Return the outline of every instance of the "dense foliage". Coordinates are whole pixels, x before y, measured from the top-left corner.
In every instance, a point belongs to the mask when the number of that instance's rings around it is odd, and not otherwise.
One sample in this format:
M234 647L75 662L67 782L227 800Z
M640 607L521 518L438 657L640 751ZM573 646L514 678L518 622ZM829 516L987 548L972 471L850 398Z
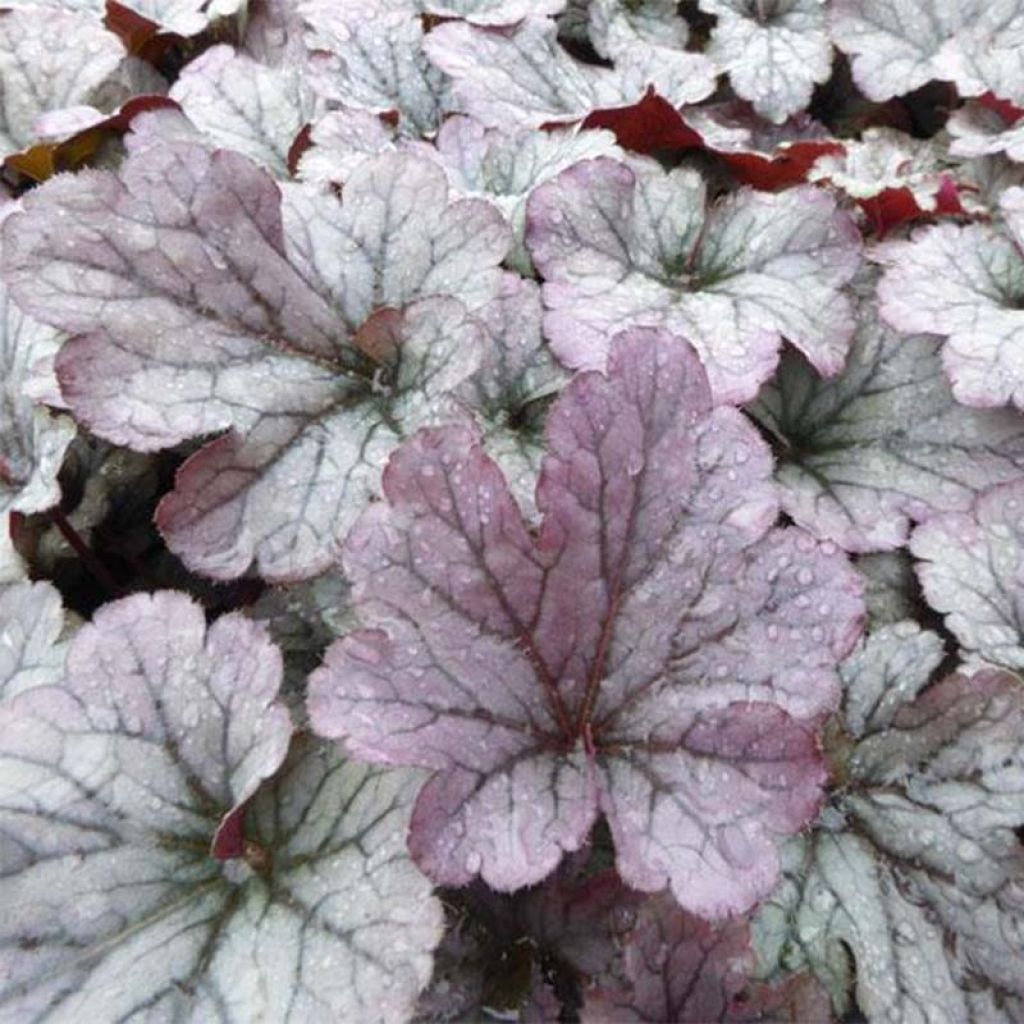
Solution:
M448 1022L485 1021L1024 1023L1024 214L1024 0L1 0L0 38L0 1021Z

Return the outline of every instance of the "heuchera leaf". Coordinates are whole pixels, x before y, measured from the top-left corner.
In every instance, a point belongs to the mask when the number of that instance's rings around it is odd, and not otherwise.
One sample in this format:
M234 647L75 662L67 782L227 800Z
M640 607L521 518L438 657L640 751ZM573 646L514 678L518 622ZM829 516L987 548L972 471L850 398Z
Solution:
M186 36L197 35L216 20L238 14L246 5L247 0L118 0L121 6L151 22L165 32Z
M296 175L300 180L319 185L342 185L367 155L374 155L395 150L395 129L385 121L385 117L362 109L343 108L328 111L311 125L308 135L308 148L303 149L299 156ZM424 153L430 147L423 147L416 152Z
M104 607L71 643L65 682L24 692L1 709L0 846L5 892L0 1008L13 1019L104 1019L119 1018L300 1021L318 1017L386 1021L406 1014L429 975L431 949L439 939L440 907L402 850L411 778L346 764L306 739L297 740L277 779L265 781L284 761L293 727L276 696L281 676L280 658L261 627L231 613L206 628L202 610L181 593L132 596ZM209 853L214 834L251 798L242 830L244 858L223 863Z
M927 0L834 0L831 10L831 32L836 46L853 56L852 70L857 86L872 100L884 100L916 89L932 79L953 81L962 96L976 96L988 92L1016 103L1024 102L1024 76L1021 72L1020 57L1021 34L1024 29L1024 8L1019 0L991 3L980 0L962 0L956 3L937 3Z
M910 551L921 561L917 568L928 604L947 617L945 622L965 651L987 660L1017 670L1024 669L1024 635L1020 626L1024 618L1024 485L1017 482L990 489L978 497L971 510L936 517L914 530Z
M780 958L789 969L807 964L828 984L838 1009L845 1009L851 982L848 949L856 962L856 1000L869 1020L1009 1020L1013 1017L971 1015L968 992L986 992L992 1006L1021 994L1021 898L1024 865L1015 831L1024 821L1024 690L1018 677L989 669L971 676L956 674L914 697L938 659L939 643L908 624L876 633L843 673L848 687L847 710L828 745L840 785L810 838L795 840L787 853L784 883L762 910L757 929L759 947L770 963Z
M388 503L367 511L346 542L344 564L364 628L334 644L310 682L310 719L318 733L343 739L352 754L375 762L417 764L436 771L418 798L409 844L418 862L439 882L462 885L478 874L495 889L510 890L540 881L584 841L600 809L611 826L621 878L634 888L652 892L668 884L684 907L712 916L745 910L769 889L776 875L775 837L797 830L814 812L822 779L813 732L786 712L809 717L830 709L836 699L833 665L857 636L863 609L855 576L836 553L827 554L799 530L768 531L776 515L768 452L749 424L732 409L712 410L707 381L692 350L664 332L637 329L616 338L606 376L593 372L576 376L547 416L548 448L536 499L544 520L534 542L499 472L467 429L424 430L394 453L384 479Z
M484 329L480 367L459 390L459 396L474 412L485 452L498 464L519 507L530 521L537 518L534 498L543 452L543 422L549 401L564 385L569 376L556 362L542 335L542 311L539 286L534 282L509 273L505 278L501 293L477 314Z
M699 5L702 10L717 17L717 23L712 31L707 53L718 66L728 72L733 89L741 97L750 101L759 114L777 124L808 106L814 85L823 82L829 77L832 63L832 47L826 29L823 0L784 0L767 4L752 4L747 0L700 0Z
M265 66L227 46L215 46L186 65L169 93L193 123L211 138L215 145L236 150L268 166L279 178L288 176L288 153L296 136L305 124L317 117L319 105L304 81L302 65Z
M422 994L414 1020L419 1024L484 1020L494 1017L524 1021L559 1021L563 1002L551 990L559 988L557 976L578 972L577 977L593 977L614 968L625 924L634 920L643 896L626 888L611 869L583 877L581 869L585 854L565 858L558 870L540 885L508 895L495 892L479 881L465 888L446 892L452 912L449 928L435 959L435 973L430 987ZM554 987L547 978L556 973ZM553 1012L544 1005L553 1002Z
M587 7L587 30L589 39L598 54L613 61L622 53L638 43L680 50L686 47L689 37L689 29L686 22L678 13L678 5L671 0L592 0Z
M810 181L827 181L858 202L878 236L883 236L897 225L929 215L952 215L965 213L945 149L933 140L916 140L894 129L870 128L862 132L860 140L846 140L843 153L826 154L818 159L809 175Z
M584 1024L649 1021L670 1024L711 1024L717 1022L792 1021L796 1024L828 1024L831 1020L827 994L807 975L774 987L751 981L755 963L746 920L736 918L716 926L684 912L665 896L654 896L644 903L631 930L623 936L624 985L587 990L581 1017Z
M775 367L781 335L797 346L821 373L835 373L842 365L854 325L849 304L840 291L859 266L859 236L851 221L822 190L798 187L775 195L740 189L708 209L705 181L694 171L681 168L666 174L651 161L634 160L628 165L603 158L579 163L535 191L527 207L527 246L544 280L545 328L556 354L571 367L603 368L611 335L629 325L662 326L692 342L701 356L718 402L749 400Z
M417 134L433 133L438 127L443 113L449 109L447 84L442 74L429 63L424 52L424 35L420 14L408 5L394 4L388 0L301 0L299 7L310 29L306 43L311 49L324 52L318 65L314 62L310 82L327 100L377 113L397 112L403 127Z
M57 477L65 451L75 435L75 426L69 417L47 411L33 397L51 404L60 404L52 363L61 341L61 333L29 317L12 301L5 287L0 286L0 529L6 534L8 514L12 511L28 513L46 510L60 501L60 490Z
M50 583L26 581L0 586L0 704L36 686L55 685L62 678L66 645L59 640L64 624L64 615L60 595Z
M1011 402L1024 408L1024 310L1020 309L1024 288L1024 257L1019 249L1024 238L1024 224L1013 214L1024 199L1024 188L1004 191L1001 203L1007 230L986 224L959 226L940 224L914 235L909 241L892 241L876 248L872 255L887 269L878 287L879 311L897 331L937 333L948 338L941 357L957 400L972 406L996 406Z
M754 967L754 958L749 945L748 926L739 918L717 927L682 911L668 898L655 896L642 907L625 949L625 972L629 987L619 991L588 991L580 1020L594 1024L613 1021L651 1021L706 1024L726 1019L734 998L742 991Z
M540 17L557 15L564 9L566 0L417 0L416 5L429 15L448 18L461 18L473 24L498 26L515 24L527 16Z
M975 410L956 403L939 361L939 338L926 335L899 336L879 321L873 305L873 276L859 282L858 327L844 371L830 379L822 379L797 355L789 353L749 411L780 440L780 459L775 479L781 484L783 509L800 525L855 552L895 548L906 542L910 521L926 519L937 512L966 511L977 493L993 484L1014 480L1024 473L1024 421L1013 409Z
M836 46L852 57L852 72L858 88L872 100L881 101L910 92L933 79L951 80L955 76L948 45L965 26L982 17L984 9L991 6L982 0L963 0L957 3L937 3L932 0L833 0L830 10L830 31Z
M453 93L459 108L489 126L540 127L547 123L577 122L596 109L628 105L640 99L651 86L673 106L696 102L713 92L715 81L714 66L704 56L687 51L637 44L618 53L614 70L575 61L557 40L557 24L550 19L527 18L513 28L489 32L459 21L443 24L431 31L424 44L428 57L454 80Z
M435 139L436 153L447 174L452 190L459 195L485 198L494 203L507 219L514 233L515 245L507 263L516 270L532 275L531 263L523 245L526 201L536 187L580 160L601 156L620 156L621 152L610 133L601 131L545 130L526 129L515 131L487 128L467 116L453 116L444 122Z
M0 146L5 154L20 150L35 140L34 123L46 111L88 103L93 93L127 55L117 37L105 30L97 19L84 12L31 9L0 12L0 88L4 97L0 115ZM70 37L76 42L72 48L64 45Z
M970 101L954 112L945 125L952 138L949 148L951 155L972 158L1003 153L1013 161L1024 162L1024 125L1021 121L1024 111L1009 105L1009 109L1003 112L1004 108L995 109L982 101Z
M698 144L724 161L737 181L761 189L774 191L805 182L812 165L821 155L841 153L846 143L833 138L824 126L804 114L799 114L779 125L773 125L753 115L746 104L735 102L690 107L679 114L697 138Z
M64 346L59 361L62 389L76 416L102 437L146 451L216 431L230 430L188 461L158 512L158 523L171 548L192 568L221 579L241 575L254 560L268 580L312 576L329 565L349 524L376 488L379 469L397 437L431 418L434 402L475 370L477 327L453 298L438 298L395 312L421 296L449 294L478 307L498 291L508 234L499 214L482 201L448 202L444 176L436 166L409 156L389 153L362 163L347 181L343 200L293 184L283 196L270 177L238 154L185 144L148 145L131 155L119 177L96 173L52 181L28 198L25 213L7 222L7 274L24 307L81 336ZM394 335L383 347L366 348L370 333ZM364 328L363 321L381 308L390 309Z

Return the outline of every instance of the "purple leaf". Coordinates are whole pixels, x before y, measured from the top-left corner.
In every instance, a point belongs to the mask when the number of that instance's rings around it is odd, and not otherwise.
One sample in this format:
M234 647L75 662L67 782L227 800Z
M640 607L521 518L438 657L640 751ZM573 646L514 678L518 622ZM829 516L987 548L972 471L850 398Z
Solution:
M580 1019L586 1024L645 1021L666 1024L710 1024L716 1022L792 1021L796 1024L827 1024L831 1019L827 996L808 976L794 977L776 988L752 981L755 964L746 921L735 918L717 927L679 909L670 899L656 895L645 902L631 931L624 937L623 980L617 987L607 985L587 992Z
M616 844L619 872L628 885L651 892L670 884L683 906L713 916L746 909L770 889L776 875L775 838L800 828L817 807L822 776L812 729L789 716L815 716L833 707L838 695L834 667L856 638L863 612L857 581L842 559L797 530L768 532L776 515L768 452L749 424L732 409L712 410L707 381L691 349L663 332L635 329L614 342L608 375L582 373L567 387L547 418L548 448L536 499L544 520L537 541L531 537L499 471L463 427L423 431L396 451L384 476L388 504L368 510L347 540L344 559L358 613L367 627L334 644L309 685L313 727L371 762L420 764L437 772L419 795L409 845L419 863L439 882L463 885L477 874L502 891L538 882L584 840L599 810L607 815ZM761 660L747 656L753 647L771 652Z
M141 146L124 165L120 178L96 173L55 180L35 192L5 230L7 275L25 308L79 335L59 354L63 393L78 418L106 439L146 451L226 429L187 463L157 516L169 545L193 569L222 579L240 575L255 561L266 578L280 580L312 576L330 564L350 523L377 486L379 469L396 439L435 414L434 403L476 369L479 328L454 298L415 299L446 294L478 307L497 293L509 235L498 213L477 200L448 203L443 172L427 162L396 153L368 159L348 178L343 199L293 185L283 195L268 175L240 155L177 143ZM378 354L361 352L355 332L376 309L407 307L394 323L396 345Z
M800 349L820 372L830 374L841 368L855 323L840 288L853 277L859 263L859 235L849 218L820 189L796 188L775 195L741 189L708 209L705 183L695 171L680 168L667 174L651 161L634 160L628 165L601 158L577 164L534 192L527 207L527 245L544 279L545 328L559 357L572 367L602 368L611 335L628 325L662 326L694 343L708 373L717 402L748 400L773 370L782 334Z
M5 784L0 800L0 837L5 885L0 1005L19 1018L105 1019L137 1015L184 1019L300 1021L330 1012L346 1019L395 1019L406 1014L429 976L430 951L439 939L440 908L402 849L413 779L344 763L303 737L285 758L293 727L278 697L281 659L262 628L233 613L206 627L202 610L184 595L167 591L127 598L102 608L70 645L66 681L25 691L1 710L0 756ZM220 862L209 851L216 834L220 853L242 853L240 859Z

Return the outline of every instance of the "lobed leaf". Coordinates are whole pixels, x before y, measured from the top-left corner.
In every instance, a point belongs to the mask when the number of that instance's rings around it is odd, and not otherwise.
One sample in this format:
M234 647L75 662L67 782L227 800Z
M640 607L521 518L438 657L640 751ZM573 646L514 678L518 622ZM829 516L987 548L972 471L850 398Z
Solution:
M558 42L556 24L550 19L527 17L514 27L494 33L460 22L443 23L429 34L424 45L430 60L455 81L451 89L459 109L492 128L507 124L535 128L550 123L569 123L581 120L595 109L625 106L640 99L651 85L674 107L705 98L714 88L714 67L704 56L687 51L647 45L630 46L617 53L614 70L577 62Z
M78 335L59 355L63 394L77 417L99 435L145 452L213 432L226 431L187 462L157 515L168 545L192 568L221 579L239 576L255 561L267 579L285 580L314 575L330 564L349 525L376 487L380 466L396 439L433 416L435 402L475 370L478 329L458 299L479 307L497 292L508 235L499 215L480 201L448 202L444 176L435 166L407 155L385 154L360 164L347 183L343 200L296 185L282 193L267 174L237 154L179 143L137 147L118 176L98 172L54 181L31 195L24 212L7 223L5 255L8 279L24 307ZM372 323L395 335L382 349L365 348L368 317L384 309Z
M1024 421L1011 409L974 410L957 403L942 370L937 337L926 335L900 336L880 322L869 289L862 294L856 307L858 326L845 368L837 376L822 380L798 355L785 354L775 379L764 388L749 412L779 439L781 450L776 477L781 486L783 508L798 524L852 552L896 548L906 542L910 525L939 513L967 510L977 494L990 485L1016 479L1024 468Z
M955 674L917 695L938 659L936 642L907 622L867 642L843 676L848 688L846 710L828 746L841 784L810 838L796 840L786 852L783 884L761 912L756 928L758 945L767 961L798 969L806 963L830 989L838 1010L845 1010L853 979L845 947L856 962L856 1002L869 1019L970 1020L974 999L987 999L993 1007L1020 998L1019 893L1024 867L1015 831L1022 823L1024 692L1017 677L988 669L970 676Z
M936 333L948 338L941 357L958 402L983 408L1011 403L1024 407L1024 364L1020 356L1020 338L1024 336L1024 312L1020 308L1024 287L1024 262L1018 246L1024 234L1013 213L1024 191L1014 187L1004 192L1001 201L1006 221L1005 231L994 225L973 224L962 227L944 223L925 230L906 241L892 241L876 248L874 255L886 269L878 288L879 309L883 318L899 331Z
M60 595L50 583L25 581L0 585L0 703L5 702L22 692L36 687L55 685L62 679L66 646L60 639L64 625L64 613Z
M285 759L293 726L276 697L281 678L281 658L260 627L232 613L206 628L202 610L181 593L161 592L127 598L105 606L70 644L66 681L32 689L5 703L0 748L5 783L0 794L0 851L7 908L3 928L2 1012L25 1020L137 1015L226 1021L299 1020L326 1013L381 1022L407 1012L429 974L430 951L439 938L439 907L402 851L410 778L347 764L303 738ZM210 853L230 823L243 859L221 862Z
M305 82L302 64L265 66L228 46L221 45L210 48L185 67L170 91L170 97L178 103L188 118L218 146L233 149L265 165L278 177L288 177L288 153L299 131L319 113L319 105Z
M728 72L733 89L741 97L750 101L759 115L779 124L808 106L814 86L827 80L831 72L832 46L826 28L826 10L822 0L784 0L768 4L751 4L745 0L699 0L701 10L718 17L706 53L719 67Z
M311 67L310 85L328 101L379 113L397 112L402 128L417 135L431 133L437 130L443 114L450 109L447 84L442 74L428 62L424 49L424 31L419 12L409 5L382 0L366 2L350 0L300 0L299 9L308 27L306 46L322 55Z
M88 103L96 90L115 71L126 55L117 37L104 29L98 20L86 11L25 9L0 14L0 85L4 99L0 113L0 144L5 154L18 151L35 141L35 122L44 112ZM73 49L63 45L69 37L76 41Z
M1024 486L1018 481L990 489L979 496L969 510L935 517L915 530L909 547L919 561L917 569L928 603L940 613L965 652L1015 670L1024 669L1024 637L1020 626L1022 619L1020 577L1023 570L1021 533L1024 529Z
M628 325L663 327L694 343L709 376L717 402L749 400L773 370L782 334L799 348L820 372L831 375L841 367L855 323L841 287L853 277L859 263L859 236L850 221L821 190L798 187L775 195L740 189L708 209L705 181L693 170L678 169L666 174L650 162L632 161L629 165L602 158L575 165L535 191L528 204L526 239L534 262L544 278L545 327L557 355L571 367L600 368L605 364L610 336Z
M769 890L776 874L774 839L799 828L816 807L821 776L812 730L794 718L826 712L837 698L833 666L855 640L862 613L858 583L835 551L824 552L802 531L768 531L776 514L768 454L751 426L731 409L712 410L707 381L691 349L664 332L637 329L616 338L606 377L594 372L576 376L547 417L548 450L536 496L543 523L534 542L500 472L465 427L422 431L393 455L383 482L389 503L367 510L346 542L344 565L364 628L335 643L309 684L313 728L370 762L419 764L436 772L418 797L409 844L417 860L436 880L461 886L477 874L500 891L539 882L584 841L599 809L607 816L616 843L618 872L630 886L651 892L669 884L683 906L713 916L744 910ZM779 653L756 661L745 654L753 646Z

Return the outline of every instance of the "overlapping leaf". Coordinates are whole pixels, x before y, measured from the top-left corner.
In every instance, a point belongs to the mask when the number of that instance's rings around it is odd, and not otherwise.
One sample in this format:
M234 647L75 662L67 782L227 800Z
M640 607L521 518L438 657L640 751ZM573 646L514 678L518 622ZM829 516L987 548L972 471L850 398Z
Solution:
M683 912L663 895L650 898L639 911L638 919L626 937L623 978L619 986L588 991L580 1019L586 1024L647 1021L680 1024L710 1024L716 1022L792 1021L796 1024L826 1024L831 1020L827 996L810 977L796 977L777 987L752 982L754 958L746 922L736 918L717 926Z
M621 155L612 134L601 131L558 131L485 129L481 124L468 117L456 116L447 120L436 136L436 153L447 173L451 187L458 194L485 198L494 203L510 223L516 242L509 259L510 265L524 273L532 273L529 257L523 246L526 201L534 189L578 161L592 157Z
M939 338L924 335L900 336L878 321L868 278L857 306L858 329L844 370L832 379L821 379L798 355L786 355L774 380L763 389L750 412L780 440L780 459L776 477L782 487L782 505L798 524L855 552L895 548L906 542L909 524L940 512L965 511L979 490L1024 476L1024 420L1013 410L972 410L955 402L939 360Z
M811 181L827 181L859 203L879 236L901 223L931 214L959 214L964 212L949 159L940 143L934 140L920 141L892 129L877 128L864 131L860 139L847 141L842 152L824 155L817 160L809 176Z
M821 373L833 373L841 367L855 323L841 287L853 277L859 262L859 236L852 223L823 191L798 187L775 195L740 189L709 208L704 180L693 170L678 169L667 174L651 162L618 163L606 158L579 163L535 191L528 205L527 242L534 261L544 278L545 327L558 356L572 367L603 367L611 334L629 325L662 326L690 340L700 354L718 402L751 399L775 366L781 335L797 346Z
M447 894L452 906L451 921L444 942L437 952L435 976L418 1003L417 1024L482 1020L492 1016L523 1021L558 1020L564 1006L556 991L567 992L566 978L586 979L612 969L624 927L635 918L642 896L625 888L612 870L584 876L580 871L586 855L566 859L558 871L542 884L510 895L497 893L480 883Z
M323 186L341 185L365 157L396 150L396 131L379 115L357 108L331 109L311 124L308 137L309 147L303 151L298 161L297 174L300 180ZM419 153L433 155L434 150L423 147L418 149Z
M985 660L1021 671L1024 667L1024 483L1017 482L993 488L979 496L970 510L938 516L916 529L912 538L911 551L921 562L917 569L929 604L946 617L946 622L964 650Z
M0 286L0 527L6 535L8 515L12 511L27 513L46 510L61 499L57 476L65 452L75 433L74 425L68 417L47 411L38 401L59 402L52 364L61 342L60 332L29 317L12 301L5 287Z
M937 3L931 0L834 0L831 10L831 34L837 46L853 57L853 75L859 88L872 100L883 100L915 90L932 79L955 82L962 95L975 96L990 91L1002 98L1018 102L1024 101L1024 75L1021 68L1019 48L1024 22L1024 9L1018 0L992 4L979 0L963 0L957 3Z
M508 273L498 297L481 310L478 317L484 329L480 367L460 390L459 396L474 413L485 451L500 467L516 502L530 520L536 518L535 492L544 450L543 439L544 418L551 398L561 390L569 376L556 363L542 333L542 312L539 287L533 282Z
M826 30L824 0L773 0L769 3L751 3L747 0L700 0L700 8L718 17L707 52L720 68L728 72L732 86L738 95L752 102L756 112L779 124L809 104L813 87L829 78L832 62L832 46Z
M230 428L188 462L159 511L159 524L170 545L195 569L219 577L239 576L254 560L267 578L284 579L312 575L329 565L348 526L375 488L380 465L398 436L434 415L434 402L475 370L477 328L461 303L450 297L414 302L424 296L453 296L477 307L496 293L509 236L499 214L484 203L468 200L449 205L442 171L410 156L386 154L362 163L346 184L344 199L292 186L282 195L269 176L236 154L185 144L142 145L120 172L56 180L30 196L23 214L7 222L7 275L25 308L80 335L60 353L62 389L75 414L101 436L145 451Z
M887 243L875 251L886 270L878 288L880 314L899 331L930 332L948 337L942 356L956 399L972 406L996 406L1011 402L1024 408L1024 308L1024 258L1020 250L1024 229L1020 211L1024 206L1024 189L1014 188L1004 192L1000 204L1006 221L1004 230L994 225L974 224L963 227L941 224L915 235L911 240Z
M453 94L460 109L489 126L539 127L549 122L576 122L597 109L624 106L638 101L652 85L673 107L695 102L709 95L714 87L714 67L706 57L686 50L635 44L617 52L614 70L577 62L557 41L557 26L551 19L527 18L516 26L499 32L485 31L462 22L445 23L431 31L424 45L432 62L454 80Z
M218 145L238 151L266 165L280 178L288 175L288 152L300 130L317 116L319 106L305 81L302 65L265 66L227 46L216 46L188 64L171 89L170 97L178 102L191 121Z
M367 510L346 543L344 563L365 628L336 643L310 682L313 727L369 761L419 764L437 772L418 797L409 844L419 862L438 881L463 885L476 874L503 891L537 882L583 842L600 808L610 822L620 875L630 886L649 891L670 885L682 905L713 916L745 909L768 890L776 874L774 838L799 828L816 807L820 780L813 730L788 715L814 716L835 705L833 665L855 639L863 612L856 579L843 560L798 530L768 531L776 515L768 453L749 424L731 409L712 410L707 381L691 349L664 332L637 330L618 336L608 372L578 375L547 417L548 450L537 492L544 523L533 541L501 475L470 432L456 427L422 432L395 452L384 478L388 505ZM752 645L767 655L749 659Z
M449 108L446 83L442 74L429 63L424 52L424 34L420 13L410 5L381 0L300 0L299 8L309 27L307 46L323 53L309 82L328 100L377 113L397 112L404 129L419 135L436 131L443 113Z
M971 158L1001 153L1018 162L1024 162L1024 123L1020 123L1023 112L1013 107L1007 116L981 102L969 102L952 114L946 125L951 137L950 154Z
M870 1020L1013 1020L998 1008L1021 997L1022 886L1024 863L1015 831L1024 821L1024 687L1015 675L988 670L971 676L956 674L918 695L941 656L941 643L910 624L879 630L843 671L848 689L845 714L828 744L839 787L812 836L795 840L787 852L784 883L767 904L758 923L759 944L766 959L795 969L807 964L826 982L839 1009L845 1009L853 980L848 950L856 965L856 1002ZM988 1015L973 1016L972 1007L988 1003Z
M66 645L59 641L64 625L64 614L60 595L50 583L25 581L0 586L0 702L5 702L23 691L39 686L56 684L62 679Z
M637 43L679 50L685 48L689 39L688 23L678 14L678 5L670 0L593 0L587 4L588 36L595 49L601 56L613 60Z
M98 19L82 12L28 9L0 12L0 87L4 98L0 115L0 146L5 154L20 150L35 140L35 121L43 112L90 102L94 92L127 56L117 37L104 29ZM66 47L67 39L75 39L74 47Z
M245 9L247 0L119 0L122 6L151 22L161 30L186 36L196 35L218 20L230 17Z
M260 627L232 614L206 628L202 610L181 593L133 596L105 607L71 644L65 682L33 688L4 705L0 744L4 784L0 793L4 906L0 1009L12 1019L106 1019L136 1015L174 1019L299 1021L326 1015L382 1022L406 1014L429 975L431 950L439 938L439 907L403 850L411 782L410 777L346 764L306 739L297 740L285 762L292 723L276 697L281 675L280 658ZM238 841L241 858L225 863L212 857L211 842L251 798Z
M449 18L461 18L474 24L485 25L512 25L529 16L540 17L557 15L565 6L565 0L416 0L416 5L429 14Z

